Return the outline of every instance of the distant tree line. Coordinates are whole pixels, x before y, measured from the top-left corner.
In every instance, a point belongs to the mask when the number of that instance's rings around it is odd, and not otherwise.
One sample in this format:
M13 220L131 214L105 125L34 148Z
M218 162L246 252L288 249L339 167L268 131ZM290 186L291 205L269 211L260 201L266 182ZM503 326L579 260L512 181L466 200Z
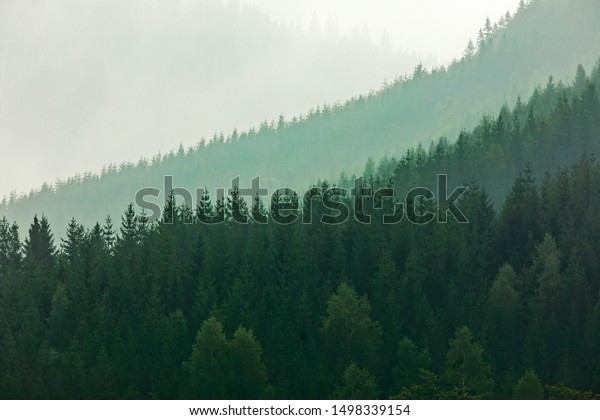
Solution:
M560 79L570 88L579 62L590 73L589 80L600 86L600 74L595 66L600 55L600 3L596 0L548 0L523 3L518 12L497 22L485 23L470 53L448 65L432 69L419 64L412 73L391 78L378 89L347 100L338 94L341 102L317 106L314 101L304 107L302 116L294 113L282 116L261 112L259 118L268 118L249 129L229 131L191 140L189 123L198 124L225 104L233 111L242 106L260 108L265 97L275 101L265 90L244 96L247 86L238 87L237 92L208 102L209 114L191 104L183 116L178 109L163 110L164 99L159 100L159 113L115 113L126 117L122 127L152 132L147 136L129 135L123 147L146 138L167 137L184 144L174 150L134 162L108 166L98 174L87 173L45 185L25 195L12 194L0 203L0 213L26 227L36 214L46 214L58 231L65 231L71 216L88 227L109 215L117 222L125 206L140 188L161 186L165 174L172 174L177 185L192 191L199 187L208 187L213 191L236 176L246 180L261 175L267 188L288 186L300 191L320 178L334 181L343 170L351 174L360 172L367 157L400 156L410 147L423 143L426 154L428 144L443 135L452 143L465 128L471 129L477 125L482 114L495 115L503 104L514 105L519 95L526 99L550 75L555 76L554 89L561 92ZM267 50L279 58L296 50L287 43L279 43L276 50L270 50L270 39L283 37L281 28L248 22L231 7L218 20L219 32L197 23L200 16L212 16L214 0L193 6L190 14L180 15L181 4L164 6L169 25L155 25L150 5L130 10L128 17L143 24L128 25L121 15L115 16L118 23L109 38L116 47L139 51L134 57L148 57L149 64L159 57L158 70L168 64L167 74L176 74L187 95L196 98L207 94L201 88L207 70L225 68L224 77L230 72L241 75L237 56L253 55L238 45L216 55L232 62L211 62L211 66L196 66L189 62L205 63L207 50L202 44L229 45L234 39L231 34L248 33L258 52ZM347 81L348 74L365 74L361 69L340 58L342 71L331 72L326 66L312 66L319 90L329 90L336 82ZM516 162L507 169L500 194L495 193L497 186L486 179L477 180L499 204L523 165ZM112 133L110 127L95 118L96 127L82 120L81 131L95 133L98 154ZM519 122L525 125L530 109L536 119L554 109L554 103L533 99L519 114ZM276 75L265 74L268 84L275 86L284 73L288 84L297 85L294 78L279 65L297 61L278 58L270 68ZM154 83L149 90L155 99L172 97L174 87L167 83ZM197 36L182 36L177 48L168 47L173 34L181 30ZM14 96L21 99L5 104L44 105L44 101L27 101L20 90ZM142 124L140 116L159 115L160 127ZM124 33L126 38L139 40L132 49L113 38ZM22 123L15 133L45 125ZM581 155L571 154L559 163L570 165ZM376 58L361 60L373 68L380 67ZM539 176L557 169L534 167ZM172 24L174 15L183 19L175 32ZM50 144L55 144L46 131L38 136ZM6 28L16 25L21 19L8 19ZM346 55L353 59L359 52L349 48ZM164 33L159 44L147 41ZM53 90L64 92L63 86L50 83ZM138 80L138 71L122 70ZM50 73L42 71L41 77L44 81ZM121 60L130 70L133 63ZM96 50L87 48L81 51L86 54ZM64 101L65 106L72 108L72 101ZM86 83L101 89L103 84ZM156 47L168 55L156 54ZM72 94L81 97L78 87ZM313 80L301 71L304 79ZM205 14L195 8L208 9ZM171 117L173 124L163 123ZM97 20L98 13L88 16ZM28 89L38 84L27 83ZM22 115L31 115L27 108ZM11 73L11 59L7 69Z

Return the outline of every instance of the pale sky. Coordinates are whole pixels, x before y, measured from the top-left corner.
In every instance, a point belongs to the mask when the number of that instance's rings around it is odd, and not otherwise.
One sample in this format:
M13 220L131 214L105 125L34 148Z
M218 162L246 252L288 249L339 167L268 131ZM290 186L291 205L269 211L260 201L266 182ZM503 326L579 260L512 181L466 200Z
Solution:
M106 9L100 12L119 16L119 0L100 0L84 4L74 0L26 2L0 0L0 20L10 18L2 7L25 5L24 23L12 20L8 37L0 41L0 149L0 199L13 191L19 193L86 171L98 172L106 164L133 161L177 148L181 141L185 146L192 146L204 133L194 130L177 133L170 130L169 122L178 127L177 121L158 121L156 115L164 116L166 112L134 114L137 105L145 96L136 96L136 84L128 90L111 83L121 75L98 72L96 65L108 60L123 61L121 56L111 56L111 43L123 44L114 31L107 34L106 44L87 45L85 28L79 28L69 8L77 15L95 13L89 3L100 4ZM443 64L461 56L469 39L475 39L487 16L494 22L508 11L514 13L520 0L212 0L248 4L263 10L276 22L295 25L307 30L316 18L322 28L333 20L342 35L349 36L358 29L367 28L374 42L379 43L384 32L388 35L391 46L416 55L425 62ZM207 132L223 131L229 132L234 128L244 129L281 113L290 116L305 112L312 106L348 99L352 95L379 88L384 78L372 79L361 72L361 84L354 83L339 94L320 92L321 96L306 92L300 110L297 97L290 96L288 103L263 102L264 107L271 105L270 115L258 115L247 107L238 111L253 121L245 121L237 115L215 108L218 115L208 118L209 122L227 118L231 120L204 127ZM198 107L177 102L183 109L171 109L173 118L197 118L191 114L202 112ZM202 92L206 97L209 93L225 100L219 86L233 84L226 74L214 83L214 92ZM128 5L139 8L140 12L161 15L161 10L144 10L150 7L145 0L129 0ZM93 51L92 60L75 60L74 66L65 66L73 55L82 51ZM31 45L43 45L30 50L21 48L19 42L25 33L35 42ZM136 127L135 123L157 132L154 139L146 139ZM152 72L140 60L140 81ZM390 61L394 77L412 70L399 69ZM56 15L57 3L66 8L66 13ZM66 41L54 42L62 32L76 35L65 35ZM43 32L49 28L54 28L53 39ZM23 90L35 93L33 97L21 94ZM177 89L166 87L164 96ZM45 49L45 40L54 50ZM172 107L172 103L165 100L164 106ZM101 22L104 16L100 15L95 18ZM115 113L127 118L114 118ZM133 111L126 107L133 104ZM185 3L193 0L179 0Z
M350 34L354 28L361 28L366 24L375 41L380 41L383 31L387 32L393 45L398 48L417 52L424 56L434 55L441 63L446 63L461 55L469 39L475 39L487 16L494 22L507 12L515 13L520 0L237 0L238 2L257 6L266 11L274 18L282 22L300 24L307 29L315 14L322 26L333 17L344 34Z

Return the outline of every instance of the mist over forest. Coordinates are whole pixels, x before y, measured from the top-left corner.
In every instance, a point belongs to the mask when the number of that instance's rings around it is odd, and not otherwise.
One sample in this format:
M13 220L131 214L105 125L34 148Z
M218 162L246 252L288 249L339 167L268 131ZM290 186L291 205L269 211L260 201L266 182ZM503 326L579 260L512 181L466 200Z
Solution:
M22 169L49 166L86 170L21 194L11 193L0 202L0 399L161 399L212 400L338 399L345 400L600 399L600 3L596 0L521 0L515 12L485 21L461 54L446 65L427 65L418 57L372 41L366 31L339 38L333 26L305 28L274 23L265 13L230 2L93 1L0 2L0 134L4 175L0 189L19 184ZM137 190L150 187L159 189L153 204L161 213L151 220L144 206L134 202ZM295 188L246 198L243 191L259 175L262 188ZM191 205L182 200L181 187L193 192L205 188ZM21 159L23 149L31 150L32 159ZM95 172L92 161L106 163Z
M250 130L234 130L216 134L189 146L180 146L179 132L186 126L177 122L172 131L166 121L171 111L179 118L179 111L163 101L156 104L163 109L155 115L146 108L153 106L151 100L141 101L131 112L123 110L116 113L114 123L103 123L104 117L81 123L86 135L101 136L90 143L78 140L66 158L58 144L72 141L62 128L54 133L62 138L53 141L51 131L44 132L45 141L36 143L36 147L48 147L47 156L61 155L46 161L60 164L76 156L78 147L102 157L104 145L127 149L157 136L170 144L170 151L131 163L107 165L99 174L87 171L59 182L49 182L39 190L24 196L6 197L1 212L25 227L35 214L45 214L57 228L64 229L72 216L88 225L109 216L118 221L124 204L133 202L136 191L146 187L160 188L163 194L155 201L164 203L164 174L173 175L175 186L189 189L229 187L233 178L240 175L243 184L258 176L267 188L292 187L302 191L311 183L326 178L336 183L341 173L361 175L367 159L397 156L421 142L425 148L442 137L453 143L462 130L474 127L484 114L495 115L502 106L515 104L519 97L528 98L537 86L544 86L551 75L556 82L571 83L579 63L589 72L600 55L600 14L594 0L577 0L574 8L570 0L539 0L527 6L523 3L515 15L507 14L497 22L488 20L465 48L464 54L448 66L428 69L420 64L404 77L398 66L398 77L382 85L376 82L353 99L337 105L313 102L309 112L268 118L261 106L271 106L277 100L265 90L252 96L259 105L241 105L244 110L256 111L261 115ZM113 39L115 50L104 50L111 55L119 52L137 66L144 52L160 61L164 83L147 80L149 96L163 88L166 96L187 95L188 90L179 90L176 86L203 86L203 79L186 65L185 56L166 48L164 54L180 57L172 66L151 51L157 38L166 44L192 48L193 44L165 38L159 23L165 13L153 15L144 7L145 12L130 13L137 20L149 20L157 25L139 25L149 30L138 37L141 45L135 56L127 56L127 43L117 43L114 38L102 39L102 44ZM224 21L237 16L233 31L208 31L207 36L232 40L233 34L243 33L243 22L254 22L233 9L223 8L218 2L203 3L199 17L222 12ZM214 109L215 113L228 116L245 95L223 93L235 84L225 74L218 74L224 85L216 86L215 94L226 109ZM303 74L302 79L318 91L327 90L329 85L348 85L338 74L324 74L326 67L306 63L307 70L323 77L318 83ZM275 66L270 77L284 81L267 85L287 101L298 97L280 87L302 90L303 82L287 82L287 73ZM382 69L376 62L365 64L361 57L355 74L345 63L342 74L352 74L363 81L349 86L363 86L367 79L362 68ZM292 73L305 67L279 47L282 54L276 63L288 62ZM217 54L224 69L245 49ZM281 28L259 25L260 31L251 33L267 42L269 31L289 33ZM342 61L331 52L338 49L319 42L317 49L338 65ZM206 25L192 25L193 19L185 17L177 28L202 31ZM125 59L117 81L135 77ZM134 125L147 132L147 137L128 133L120 141L118 136ZM83 91L101 89L103 85L87 80ZM116 26L134 37L136 26ZM53 105L60 115L51 124L59 121L70 113ZM190 106L184 111L201 116L200 106ZM249 89L257 89L259 85L235 78ZM38 124L19 124L19 129L38 129ZM199 66L196 70L210 74L213 67ZM181 5L172 5L172 13L184 13ZM351 47L344 55L349 60L356 56ZM17 141L12 148L26 145L27 141ZM204 48L217 45L211 37ZM15 113L19 105L4 108ZM126 122L140 117L140 124ZM191 93L194 99L206 97ZM190 117L187 121L196 123L198 119ZM98 130L90 129L98 121ZM212 55L198 53L200 58ZM52 77L46 81L54 85Z
M43 1L4 1L0 7L0 141L3 147L2 174L8 174L0 182L0 196L8 195L11 191L26 192L47 182L89 171L98 172L107 164L133 161L175 148L181 143L188 147L215 133L246 129L265 119L274 120L281 114L298 115L321 103L333 103L373 89L401 74L410 72L423 58L396 50L362 30L344 38L337 32L333 22L318 24L306 29L277 23L253 6L218 0L186 1L136 0ZM7 156L31 156L17 162Z

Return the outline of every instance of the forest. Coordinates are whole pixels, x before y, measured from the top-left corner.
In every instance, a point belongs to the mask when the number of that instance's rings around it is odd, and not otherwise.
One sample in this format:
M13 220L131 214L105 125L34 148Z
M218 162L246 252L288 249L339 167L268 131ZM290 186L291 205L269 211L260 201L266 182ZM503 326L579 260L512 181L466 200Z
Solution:
M600 165L595 157L600 139L600 100L596 89L599 67L588 76L580 65L573 85L549 82L524 102L519 99L513 108L503 107L495 118L484 117L475 129L462 132L453 144L444 138L429 148L417 147L399 157L367 162L363 175L372 188L387 186L402 191L432 183L439 172L470 187L459 203L470 223L447 222L418 225L404 221L392 225L360 223L353 219L341 225L257 223L241 224L231 221L232 210L239 207L256 220L277 210L284 200L244 202L232 190L225 200L213 202L207 192L196 209L181 207L172 195L166 202L161 220L152 224L130 204L117 222L109 218L87 227L72 219L65 233L52 231L51 221L40 213L21 236L19 225L5 218L0 222L0 398L267 399L600 399ZM303 213L311 203L317 217L330 211L308 201L292 200ZM199 221L223 211L227 222L209 226ZM342 175L338 181L318 181L323 190L348 182L350 176ZM435 206L433 201L418 200L413 211L421 213ZM388 211L392 203L366 209L374 215Z
M516 12L485 23L455 62L433 68L424 63L408 73L400 64L394 66L396 78L369 82L360 95L341 103L306 99L299 112L286 111L286 101L298 102L308 91L328 89L332 83L368 79L362 63L372 69L384 66L376 56L358 54L351 46L337 54L335 47L326 47L311 60L299 60L291 53L298 50L293 42L278 45L272 53L274 65L265 73L269 88L243 72L241 61L233 73L241 72L244 81L253 80L251 93L244 89L218 90L216 99L208 101L207 112L185 95L213 98L201 89L172 98L173 92L187 92L186 85L212 86L203 74L209 70L201 64L186 64L194 39L217 43L229 52L245 56L227 34L213 40L192 23L213 15L202 8L186 16L176 30L183 32L178 49L159 48L168 63L173 63L173 80L162 77L151 87L131 81L129 50L137 51L149 65L148 71L166 66L153 64L158 56L148 39L161 35L174 24L152 18L151 12L125 14L134 21L129 25L116 18L115 37L121 30L132 43L116 43L112 36L99 41L117 44L114 48L101 47L105 64L113 51L125 57L114 70L128 77L113 88L119 92L135 85L144 92L166 95L139 99L140 104L188 104L182 112L191 124L191 138L181 131L185 121L168 119L176 108L128 111L126 102L109 109L119 115L103 125L104 112L91 122L81 119L84 129L72 132L69 137L83 143L87 155L105 156L114 140L118 159L126 159L129 148L135 151L132 161L120 162L106 157L100 162L108 166L96 172L86 166L86 172L40 186L26 194L8 194L0 205L0 213L26 227L36 214L45 214L59 233L65 230L72 216L88 227L110 215L115 221L140 188L161 186L165 174L173 175L178 186L190 189L227 187L235 175L248 180L260 175L266 188L292 187L300 192L320 178L335 181L341 172L360 174L368 158L398 157L411 147L436 141L442 136L454 142L462 131L474 129L484 114L495 116L503 105L514 106L519 96L530 99L536 88L545 89L549 75L569 86L580 63L598 87L598 72L593 70L600 54L600 8L597 0L540 0L524 3ZM283 28L273 27L229 7L215 18L225 33L256 34L257 38L248 49L250 57L257 56L269 39L288 39ZM44 130L33 135L57 162L72 162L77 154L54 156L64 138L50 135L56 131L37 118L35 123L23 120L11 134L17 139L21 129ZM21 92L7 92L3 97L15 104L9 108L31 115L31 107L47 104ZM198 134L209 128L202 122L214 115L234 117L238 130L224 128L211 135ZM521 123L525 123L530 109L536 118L555 108L553 103L535 99L519 113ZM170 150L140 159L140 152L155 135L168 142ZM224 56L212 63L217 74L230 75L232 57ZM104 104L103 82L84 79L84 83L101 91L90 96L91 102ZM36 62L24 69L14 68L7 58L7 74L27 75L39 68ZM249 116L253 128L245 128L236 108L256 110L259 115ZM298 69L309 67L306 85L298 82L289 68ZM20 122L8 114L0 119L0 131ZM61 108L57 105L43 115L51 117L53 124L63 127L60 118L52 118ZM77 117L90 106L82 103L73 114L65 110L66 115ZM508 178L508 187L523 165L514 165ZM181 12L175 4L165 16L178 16ZM333 57L333 69L320 59L325 55ZM141 133L134 130L142 114L145 118ZM81 92L78 87L69 89L59 84L60 92ZM284 96L280 103L272 92L283 90ZM20 141L7 141L7 147L22 146ZM95 48L84 49L83 62ZM205 58L213 55L200 43ZM103 75L105 67L98 65L93 69ZM348 98L340 90L333 97ZM154 3L129 0L128 4ZM47 86L45 75L37 82ZM27 79L22 84L38 86ZM284 90L289 84L299 90ZM275 111L263 109L266 105L275 107ZM198 53L190 54L189 59L194 61ZM354 71L352 80L343 77ZM481 179L480 183L494 193Z
M256 7L237 0L89 0L84 4L76 0L40 0L33 2L3 0L0 7L0 137L20 140L5 143L6 152L23 152L34 147L49 158L41 176L0 182L0 198L14 189L20 191L86 171L98 172L112 162L132 161L174 149L180 142L189 147L214 133L248 129L261 120L276 118L279 114L298 115L316 104L352 97L412 70L421 61L418 55L386 47L367 33L341 37L333 21L306 29L276 21ZM41 169L32 161L8 162L3 163L10 168ZM71 159L63 159L63 148L69 147Z

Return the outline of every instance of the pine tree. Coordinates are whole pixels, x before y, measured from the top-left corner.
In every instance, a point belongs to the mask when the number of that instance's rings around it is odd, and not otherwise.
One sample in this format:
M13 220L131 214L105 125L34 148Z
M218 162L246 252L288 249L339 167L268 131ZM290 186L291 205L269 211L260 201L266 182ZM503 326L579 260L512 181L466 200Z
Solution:
M420 379L422 370L429 370L431 367L431 357L428 350L420 350L417 346L411 339L404 337L399 341L397 355L398 359L396 367L393 371L394 375L394 386L399 390L405 387L409 387L418 383Z
M517 400L540 400L544 399L544 390L542 385L537 375L534 370L528 370L519 380L515 386L513 392L513 398Z
M35 215L33 223L29 229L29 235L25 241L24 248L26 263L34 265L43 269L50 269L53 267L56 253L53 236L50 230L50 226L47 219L44 216L40 219Z
M258 341L251 332L240 326L235 332L233 338L229 344L229 353L228 368L231 369L231 374L228 395L234 398L248 400L260 398L264 392L268 377L266 368L261 359L262 349Z
M506 263L501 269L491 287L486 302L486 323L488 327L488 349L495 359L495 365L498 371L507 374L511 368L515 366L523 356L519 350L524 345L520 339L523 333L520 327L519 316L521 312L518 295L515 289L517 282L517 276L512 267Z
M202 223L206 224L210 224L213 220L214 214L214 210L207 187L203 188L203 193L198 204L196 211L196 216L198 220Z
M448 352L446 358L446 372L445 377L450 384L469 390L477 395L488 395L492 390L494 383L491 377L491 369L485 362L483 356L483 348L480 344L473 342L473 334L469 328L465 327L460 327L455 333L454 338L450 340Z
M561 306L560 300L562 293L562 283L560 269L560 258L556 243L550 235L547 233L543 240L537 248L533 266L533 270L537 277L537 299L540 305L541 314L542 318L557 316Z
M67 227L66 239L61 239L61 248L66 264L73 265L80 255L82 246L84 241L84 235L85 231L83 226L77 223L73 217Z
M257 192L256 198L255 196L254 201L252 208L251 215L252 213L252 220L256 223L260 224L264 224L268 223L267 211L260 197Z
M574 94L577 96L582 96L588 87L588 78L584 67L580 64L577 68L574 82L573 86Z
M180 218L180 213L177 205L175 196L171 190L165 202L162 213L161 221L161 225L170 225L178 223Z
M531 167L528 165L523 173L519 175L502 209L498 229L498 251L504 261L509 262L516 270L520 270L531 264L531 256L537 243L541 238L540 216L541 216L539 195L532 172Z
M10 224L4 216L0 221L0 275L16 274L19 270L21 266L22 258L21 242L19 236L19 228L16 223Z
M544 380L554 377L565 358L567 345L566 338L562 331L562 324L565 317L564 311L563 284L560 269L560 260L556 243L548 233L537 247L531 271L532 280L536 281L536 289L535 294L532 298L533 316L533 322L528 336L531 341L531 346L534 350L536 364L535 366L543 375Z
M107 216L105 223L102 229L102 233L105 246L108 251L112 252L114 246L116 241L116 234L114 230L111 217Z
M36 216L29 230L29 234L25 241L24 248L24 268L28 282L27 286L35 303L36 303L41 316L45 317L50 313L51 300L55 285L55 281L53 276L56 265L56 250L52 233L48 221L44 216L40 219Z
M129 204L124 214L121 218L121 223L119 240L126 246L130 246L137 242L138 236L137 219L133 204Z
M183 391L183 397L190 399L227 399L228 371L227 362L228 354L228 344L221 323L214 317L205 321L197 335L190 358L184 365L186 380Z
M332 395L332 399L341 400L375 400L379 398L380 392L374 378L367 370L359 368L353 361L345 370L343 376L341 384L337 386Z
M476 52L474 43L473 43L472 39L470 39L465 50L463 54L463 58L468 61L472 60L474 57Z
M247 204L244 198L240 196L239 188L240 187L236 186L229 190L229 194L227 198L225 210L226 220L244 224L248 222L248 216L249 214Z
M337 367L347 365L354 360L364 366L373 366L381 338L381 329L378 323L370 319L371 307L366 297L360 298L348 284L342 283L335 294L330 297L327 304L327 316L324 320L321 331L328 346L330 356Z

